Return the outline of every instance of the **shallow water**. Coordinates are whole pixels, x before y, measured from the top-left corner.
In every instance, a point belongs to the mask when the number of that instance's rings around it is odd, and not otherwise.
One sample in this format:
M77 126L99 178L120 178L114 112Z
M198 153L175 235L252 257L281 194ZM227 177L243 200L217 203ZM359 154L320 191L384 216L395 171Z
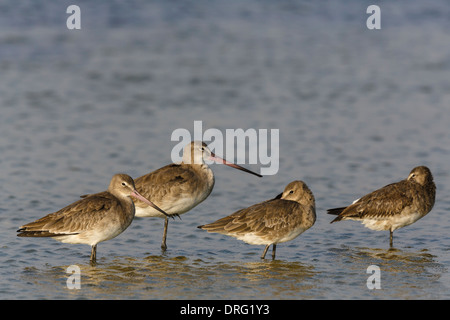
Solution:
M129 3L79 2L82 12L82 30L69 32L65 26L67 2L43 2L39 9L30 2L3 1L0 35L0 224L0 299L393 299L450 299L450 247L448 209L450 114L450 42L447 4L443 0L425 4L413 1L382 4L382 30L370 31L365 27L367 5L357 1L328 1L320 4L298 1L207 1ZM163 220L137 217L123 234L98 246L98 265L89 265L89 246L63 244L51 239L16 238L17 228L77 200L79 195L105 190L113 173L126 172L135 178L171 162L172 132L181 127L193 132L194 120L203 120L203 129L279 129L280 168L276 175L258 178L224 166L212 165L217 184L206 202L169 224L168 251L160 253ZM210 234L195 227L276 195L293 179L304 180L316 196L317 223L297 239L277 246L277 260L260 260L263 246L252 246L226 236ZM433 172L438 190L433 212L416 223L394 233L394 249L389 249L389 232L374 232L353 221L331 224L325 209L347 204L366 193L402 178L416 165L427 165ZM68 290L66 269L73 264L81 268L81 290ZM381 289L368 290L368 266L379 266ZM257 172L262 165L244 165Z

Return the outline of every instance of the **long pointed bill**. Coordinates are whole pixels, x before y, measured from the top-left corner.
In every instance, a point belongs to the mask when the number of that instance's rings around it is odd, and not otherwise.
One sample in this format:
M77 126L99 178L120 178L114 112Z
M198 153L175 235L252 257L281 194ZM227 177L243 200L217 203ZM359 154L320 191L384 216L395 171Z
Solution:
M233 168L238 169L245 172L255 175L259 177L261 177L263 176L252 171L238 165L230 162L224 159L217 156L213 153L211 151L211 157L210 155L209 160L214 161L218 163L224 164Z
M148 205L154 208L163 214L168 217L172 217L171 216L147 199L141 195L135 190L129 195L131 196L141 201L142 201Z

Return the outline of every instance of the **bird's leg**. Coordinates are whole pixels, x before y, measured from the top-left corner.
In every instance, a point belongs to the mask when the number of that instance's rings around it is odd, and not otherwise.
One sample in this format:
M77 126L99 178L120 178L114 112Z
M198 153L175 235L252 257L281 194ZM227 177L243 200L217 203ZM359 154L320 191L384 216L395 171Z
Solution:
M161 245L161 248L164 252L167 248L166 241L168 225L168 218L166 215L165 219L163 235L163 237Z
M276 248L276 244L273 244L272 259L275 260Z
M261 257L261 259L264 259L267 252L270 246L270 244L266 245L266 246Z
M96 264L96 251L97 245L95 244L96 245L92 245L91 249L91 253L90 260L91 264L94 265Z
M394 231L390 230L390 247L393 247L393 232Z

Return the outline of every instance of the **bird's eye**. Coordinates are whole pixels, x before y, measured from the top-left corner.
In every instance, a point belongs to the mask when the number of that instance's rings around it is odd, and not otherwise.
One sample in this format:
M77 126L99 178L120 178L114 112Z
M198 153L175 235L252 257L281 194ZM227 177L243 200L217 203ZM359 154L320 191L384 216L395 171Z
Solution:
M293 194L294 192L292 189L289 193L289 194Z
M127 186L125 182L122 182L122 186L125 186L123 187Z

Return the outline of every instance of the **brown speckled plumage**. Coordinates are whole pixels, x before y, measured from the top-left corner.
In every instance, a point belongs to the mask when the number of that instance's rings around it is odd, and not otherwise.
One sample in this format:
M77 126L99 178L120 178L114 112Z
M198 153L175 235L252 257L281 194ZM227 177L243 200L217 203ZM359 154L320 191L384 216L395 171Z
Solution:
M347 207L329 209L328 213L338 215L331 223L343 220L353 220L362 221L369 228L375 230L389 230L391 247L393 240L393 231L397 229L413 223L430 212L433 207L435 200L436 187L433 181L433 177L430 170L424 166L420 166L413 169L410 173L407 179L394 183L388 185L362 197Z
M91 261L95 263L96 253L96 245L100 242L114 238L125 230L131 223L135 214L135 205L129 196L139 197L139 195L135 190L134 182L132 178L125 174L116 174L112 178L107 191L102 192L90 195L69 205L58 211L47 215L33 222L24 225L19 228L18 232L18 237L51 237L62 242L69 243L77 243L88 244L92 246L91 257Z
M137 190L145 197L149 197L156 203L160 203L163 208L170 214L182 214L188 211L200 203L208 197L212 190L215 182L214 177L203 165L196 164L190 165L182 164L170 164L150 173L140 177L135 180ZM199 199L192 207L187 206L182 209L176 208L176 200L182 197L193 197ZM144 202L137 200L134 205L139 208L146 208L147 206Z
M293 181L287 185L280 198L273 199L256 204L244 209L239 210L228 216L220 219L210 224L203 225L198 227L207 231L228 235L244 241L250 244L265 244L266 247L261 258L264 258L269 246L273 244L273 250L272 257L275 258L276 244L292 240L308 229L314 224L316 219L315 208L315 200L313 194L304 182L300 181Z
M183 159L181 163L177 164L170 164L138 178L135 181L137 190L145 197L147 197L170 215L180 215L189 211L205 200L210 194L214 186L215 181L213 172L203 160L217 161L232 167L261 177L260 175L249 170L220 158L210 151L206 144L200 141L193 141L186 145L183 151ZM169 219L140 201L136 201L136 217L160 217L165 218L163 236L161 247L164 251L167 247L166 240Z

